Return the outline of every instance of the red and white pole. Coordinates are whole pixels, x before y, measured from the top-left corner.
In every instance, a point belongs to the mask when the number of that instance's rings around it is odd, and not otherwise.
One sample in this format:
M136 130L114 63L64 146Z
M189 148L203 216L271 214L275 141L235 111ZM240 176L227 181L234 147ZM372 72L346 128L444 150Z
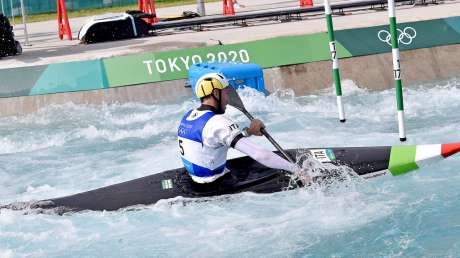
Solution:
M312 7L313 5L313 1L311 0L300 0L300 7Z
M58 24L58 30L59 38L62 40L66 35L68 39L68 40L72 40L72 35L71 31L65 3L65 0L57 0L57 4Z
M138 0L138 3L139 11L141 11L145 13L150 14L154 16L154 18L149 18L145 19L145 21L151 24L158 22L158 18L156 18L155 0Z
M235 15L234 4L233 0L223 0L223 15Z

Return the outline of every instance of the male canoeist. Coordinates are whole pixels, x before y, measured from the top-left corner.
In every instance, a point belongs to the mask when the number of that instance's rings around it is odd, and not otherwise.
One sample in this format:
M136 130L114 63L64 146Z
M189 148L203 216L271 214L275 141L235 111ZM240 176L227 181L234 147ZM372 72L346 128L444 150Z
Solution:
M232 183L234 180L226 165L228 149L231 147L249 156L260 163L268 167L290 171L294 171L294 165L274 153L255 144L248 139L251 135L262 136L261 129L265 126L259 119L254 119L251 123L249 128L239 129L238 125L224 115L228 103L225 94L224 88L229 86L229 82L222 74L216 73L211 73L202 77L197 81L196 85L192 85L193 92L201 101L201 106L186 113L182 120L178 129L178 134L179 150L184 166L195 183L195 189L206 191L212 191L216 187Z

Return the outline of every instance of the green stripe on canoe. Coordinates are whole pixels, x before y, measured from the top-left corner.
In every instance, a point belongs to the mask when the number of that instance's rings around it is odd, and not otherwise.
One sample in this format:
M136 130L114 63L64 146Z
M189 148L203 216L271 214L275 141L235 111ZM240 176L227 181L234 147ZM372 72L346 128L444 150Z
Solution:
M393 176L401 175L413 170L418 169L418 167L415 161L416 153L416 145L410 146L392 146L391 151L389 165L389 169Z

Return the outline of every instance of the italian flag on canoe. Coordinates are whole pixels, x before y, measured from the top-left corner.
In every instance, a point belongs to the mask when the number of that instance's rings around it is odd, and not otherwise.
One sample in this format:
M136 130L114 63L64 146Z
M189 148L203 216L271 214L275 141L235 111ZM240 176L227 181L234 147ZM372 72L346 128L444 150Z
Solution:
M434 161L440 160L448 157L460 151L460 143L452 143L448 144L438 144L422 145L400 146L395 146L391 147L390 159L389 160L388 169L393 176L404 174L408 172L416 169Z
M434 161L441 160L454 154L460 151L460 142L458 143L418 145L381 146L367 147L341 147L314 149L309 149L313 158L322 163L332 163L338 165L344 165L350 167L359 175L365 178L369 178L390 173L394 176L400 175L416 169Z

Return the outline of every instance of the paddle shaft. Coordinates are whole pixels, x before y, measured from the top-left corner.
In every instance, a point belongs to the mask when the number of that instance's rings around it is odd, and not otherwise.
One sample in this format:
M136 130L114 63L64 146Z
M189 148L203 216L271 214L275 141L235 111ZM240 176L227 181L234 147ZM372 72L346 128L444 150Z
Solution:
M265 129L266 128L261 128L261 132L272 144L290 163L295 164L294 160L286 153L283 149L271 136ZM241 110L251 121L255 119L246 109L242 109L244 110Z
M222 89L221 96L224 100L220 100L225 103L230 105L236 108L245 114L251 121L255 118L246 110L242 101L235 89L232 87L224 87L226 88ZM290 163L295 164L294 160L285 152L282 148L270 135L264 128L261 128L261 132L275 147Z

